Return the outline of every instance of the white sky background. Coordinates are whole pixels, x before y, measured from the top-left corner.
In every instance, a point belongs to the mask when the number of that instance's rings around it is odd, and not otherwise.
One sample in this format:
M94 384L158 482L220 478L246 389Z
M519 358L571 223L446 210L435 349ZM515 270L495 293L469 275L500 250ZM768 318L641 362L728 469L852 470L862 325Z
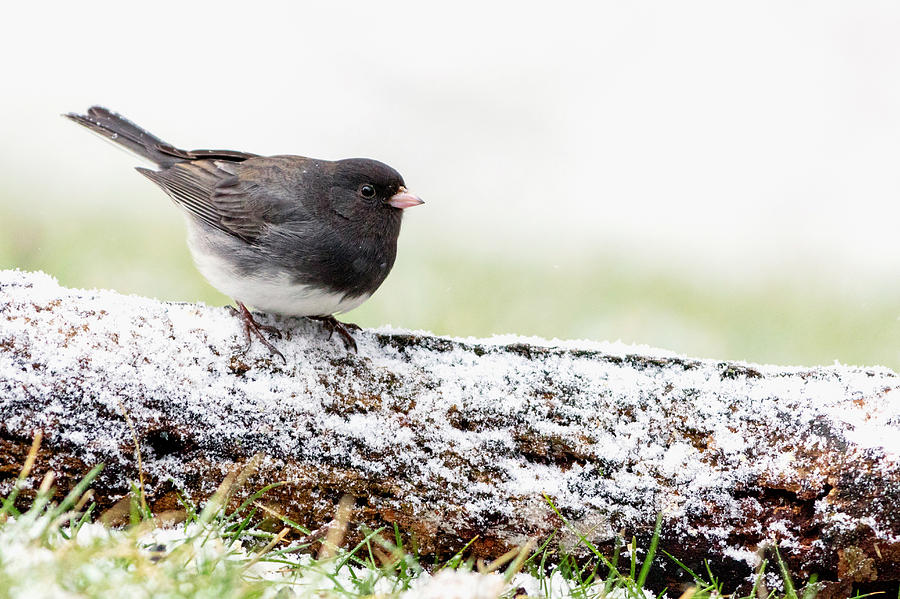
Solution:
M106 104L178 146L232 148L266 154L293 153L325 158L372 156L395 166L427 204L409 213L403 236L419 244L481 246L534 253L553 260L596 246L645 251L675 265L696 264L701 270L742 275L799 265L845 283L863 273L896 280L900 257L900 2L666 2L541 3L538 10L521 3L321 2L170 3L13 3L5 7L0 42L0 172L11 203L29 189L48 216L76 190L103 201L139 201L139 213L173 211L165 197L127 167L135 163L57 115Z

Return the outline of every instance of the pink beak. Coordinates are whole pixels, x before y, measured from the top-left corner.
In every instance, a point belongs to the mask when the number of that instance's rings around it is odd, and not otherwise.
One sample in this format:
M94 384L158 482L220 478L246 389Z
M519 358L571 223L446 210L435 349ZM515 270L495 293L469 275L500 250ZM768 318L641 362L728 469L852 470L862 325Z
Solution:
M406 188L401 186L398 191L389 199L387 203L396 208L401 209L405 209L425 203L420 198L408 192Z

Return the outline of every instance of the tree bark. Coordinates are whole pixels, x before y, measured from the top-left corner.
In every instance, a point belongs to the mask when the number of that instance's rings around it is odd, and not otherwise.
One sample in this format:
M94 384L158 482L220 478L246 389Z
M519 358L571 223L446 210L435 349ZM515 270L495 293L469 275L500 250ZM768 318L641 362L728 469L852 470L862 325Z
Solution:
M338 338L330 339L317 322L261 318L285 333L273 341L288 359L286 365L257 343L244 353L241 323L224 309L64 288L44 274L1 271L0 280L0 493L8 493L38 430L44 437L32 481L53 469L61 494L98 462L106 465L93 487L101 509L115 504L139 477L134 438L138 439L147 500L155 511L178 509L177 491L201 502L211 495L227 475L259 453L264 454L238 498L274 481L288 481L263 497L268 506L313 530L329 522L342 495L354 496L353 530L397 525L427 555L450 556L475 537L470 554L494 558L534 537L542 541L559 529L549 548L569 551L579 534L610 554L619 530L645 548L658 513L664 518L660 546L700 573L706 559L727 590L750 585L761 554L776 545L798 580L815 572L831 592L896 588L900 570L900 376L884 368L779 367L686 358L662 351L626 345L510 338L460 340L392 330L357 331L358 354L348 353ZM651 586L675 588L691 577L663 556L652 570Z

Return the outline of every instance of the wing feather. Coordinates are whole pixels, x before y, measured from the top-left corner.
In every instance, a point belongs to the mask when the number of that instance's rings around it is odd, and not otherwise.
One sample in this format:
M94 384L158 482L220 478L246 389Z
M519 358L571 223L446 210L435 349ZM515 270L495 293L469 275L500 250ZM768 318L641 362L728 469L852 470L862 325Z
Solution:
M197 160L192 162L178 163L167 169L157 171L141 168L136 169L161 187L174 201L200 220L218 229L252 243L263 233L266 224L258 210L254 210L254 203L249 193L252 187L230 172L218 168L213 160Z
M298 227L303 227L313 219L308 204L309 188L302 178L309 168L319 168L320 162L294 156L277 156L266 158L260 157L237 162L220 159L198 159L178 163L158 171L141 168L136 169L159 185L176 203L202 222L252 244L268 232L284 236Z

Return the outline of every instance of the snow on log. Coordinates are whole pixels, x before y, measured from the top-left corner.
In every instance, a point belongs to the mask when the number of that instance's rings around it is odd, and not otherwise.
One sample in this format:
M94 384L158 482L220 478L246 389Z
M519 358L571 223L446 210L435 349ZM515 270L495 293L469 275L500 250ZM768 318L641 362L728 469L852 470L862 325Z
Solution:
M659 512L663 517L661 546L700 572L706 558L728 588L747 584L765 547L776 545L797 575L816 573L836 589L852 584L875 586L900 581L900 376L884 368L833 367L795 368L691 359L655 349L606 343L548 341L530 338L454 339L387 329L358 331L359 354L351 354L316 323L292 319L278 322L286 337L276 343L287 359L286 366L257 343L245 354L241 323L225 309L65 288L43 273L0 271L0 494L8 493L37 430L44 433L34 480L54 469L61 494L98 462L107 465L94 487L101 508L113 505L139 476L130 420L139 441L148 500L155 511L178 509L178 491L203 501L227 475L261 451L265 455L243 493L275 481L288 481L265 496L266 504L313 530L328 522L344 493L356 498L352 521L372 528L396 524L424 553L447 557L473 538L472 556L495 557L533 537L542 540L563 527L552 543L571 547L574 537L548 503L548 497L575 529L609 552L619 530L645 544ZM653 572L656 586L686 580L685 573L663 557Z

